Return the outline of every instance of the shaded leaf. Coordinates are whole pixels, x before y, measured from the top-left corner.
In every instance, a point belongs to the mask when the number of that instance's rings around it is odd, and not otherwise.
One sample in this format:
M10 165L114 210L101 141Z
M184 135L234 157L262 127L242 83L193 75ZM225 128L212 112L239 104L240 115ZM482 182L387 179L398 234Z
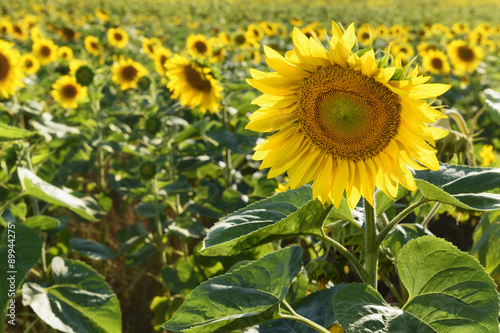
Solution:
M77 238L73 238L68 242L73 250L81 254L96 260L111 259L115 258L118 255L106 246L100 243L95 242L87 239Z
M9 126L7 124L1 123L0 124L0 142L15 140L28 138L36 134L37 133L33 132L23 129Z
M38 228L41 230L49 230L57 228L60 226L60 221L55 218L47 216L41 215L37 216L33 216L26 219L23 223L25 225L33 229Z
M425 235L433 236L431 232L420 224L398 224L387 236L384 241L382 245L389 247L393 254L397 256L402 247L411 240Z
M474 232L473 238L474 244L470 254L475 256L485 268L488 273L492 273L500 264L500 210L492 213L483 215L479 224Z

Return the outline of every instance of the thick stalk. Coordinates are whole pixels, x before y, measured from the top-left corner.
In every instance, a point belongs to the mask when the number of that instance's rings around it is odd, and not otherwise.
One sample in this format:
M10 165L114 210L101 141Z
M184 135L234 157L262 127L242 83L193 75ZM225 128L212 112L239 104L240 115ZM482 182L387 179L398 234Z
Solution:
M329 244L346 257L355 268L358 274L365 283L368 283L369 278L369 274L368 272L354 255L341 244L336 241L328 236L322 227L322 240Z
M381 275L381 279L391 291L397 300L400 304L400 306L402 306L404 305L404 301L400 294L399 293L396 288L392 283L385 275Z
M281 313L278 314L279 318L294 320L302 323L314 329L319 332L325 333L329 333L329 331L325 328L306 318L296 313L291 306L287 303L285 299L283 299L282 304L284 304L287 308L292 314L292 315L281 314Z
M378 250L379 248L376 241L377 235L376 223L375 210L367 200L363 197L364 205L365 231L365 263L364 268L368 271L369 275L369 279L368 284L372 286L375 289L377 289L378 261Z

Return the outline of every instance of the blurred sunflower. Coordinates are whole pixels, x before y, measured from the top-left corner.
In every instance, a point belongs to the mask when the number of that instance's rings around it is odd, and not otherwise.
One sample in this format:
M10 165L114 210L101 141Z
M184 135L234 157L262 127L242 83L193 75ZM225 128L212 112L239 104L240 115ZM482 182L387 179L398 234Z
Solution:
M34 26L34 27L30 29L30 37L33 42L34 42L40 39L44 39L43 34L41 30L38 26Z
M28 38L27 28L21 23L13 23L12 28L12 37L18 40L24 41L25 40Z
M290 24L291 24L295 26L301 26L303 23L303 21L297 18L292 18L289 20Z
M371 24L367 24L365 23L359 27L357 34L357 37L359 44L365 47L369 45L370 41L370 40L375 38L374 33L375 30Z
M83 87L79 84L77 82L75 77L67 75L61 77L53 84L51 94L55 101L56 101L64 108L73 108L73 109L78 107L78 101L87 97L87 87Z
M74 41L80 37L80 36L79 32L68 27L63 27L59 29L58 28L57 33L66 41Z
M142 43L142 48L144 52L152 58L154 58L155 53L155 49L156 49L162 46L162 45L161 41L157 38L150 38L152 39L147 38L143 38Z
M260 23L260 26L263 30L266 35L266 36L270 37L274 36L278 34L278 31L279 25L276 23L265 21Z
M468 38L471 43L477 45L482 45L482 42L486 39L488 38L489 34L487 31L478 27L469 33Z
M41 64L45 65L49 64L57 59L57 47L52 40L48 39L41 39L34 41L32 48L32 52L37 56Z
M205 113L207 110L212 113L218 112L219 108L219 103L221 99L221 92L223 89L212 75L210 69L191 61L186 57L176 54L167 62L166 69L167 67L166 75L169 80L167 87L172 93L172 98L179 98L181 105L193 108L198 107L201 113Z
M424 55L423 54L422 61L422 67L428 71L432 74L442 74L450 72L450 66L447 57L445 53L439 50L431 50Z
M390 50L393 55L398 59L402 59L400 60L405 64L413 57L415 53L413 47L410 43L395 43L397 44L393 44Z
M261 41L262 40L264 36L264 32L262 28L259 25L255 24L249 24L247 27L247 31L251 36L252 34L253 39L257 41Z
M13 30L13 27L12 22L8 21L10 20L2 19L2 21L0 21L0 33L2 36L11 34Z
M379 38L385 39L386 38L389 36L389 30L385 25L381 24L382 25L379 25L375 31L375 35Z
M154 59L155 65L155 69L159 74L164 75L166 70L166 64L168 60L172 55L171 51L169 49L162 47L160 47L155 50Z
M232 39L233 45L234 45L239 49L247 49L256 47L258 45L251 34L247 33L249 32L240 31L234 35Z
M293 35L294 49L286 53L285 58L265 45L266 61L275 72L268 73L251 69L252 78L246 81L264 94L252 102L262 107L251 115L247 128L254 131L267 132L277 132L255 147L254 160L263 160L260 168L271 168L268 174L269 179L287 171L290 181L290 188L294 189L313 181L313 196L324 202L332 202L337 208L345 191L350 209L356 206L362 195L372 204L376 186L393 199L398 193L398 183L411 190L417 189L412 173L408 168L436 170L440 167L433 147L435 140L445 136L448 132L426 125L446 116L428 105L426 99L438 96L448 90L450 86L439 84L424 84L431 78L416 75L405 77L405 71L377 59L373 50L366 51L361 57L352 52L356 39L353 23L342 33L340 28L334 22L328 51L314 38L308 38L295 27Z
M131 59L120 59L118 63L113 66L112 71L113 74L112 79L115 83L120 85L121 90L126 90L132 88L137 88L137 84L139 79L144 76L148 74L147 70L141 63L135 62Z
M129 37L126 31L120 28L110 28L107 33L107 37L110 44L118 48L123 48L128 44L129 38Z
M38 70L40 67L40 63L38 59L35 55L34 55L30 53L28 54L24 54L21 58L21 67L25 74L35 74Z
M438 50L438 48L436 45L430 44L426 42L421 42L421 43L417 45L417 51L418 51L420 55L424 55L428 53L429 51L434 50Z
M199 57L203 59L212 55L212 47L211 43L207 40L205 36L200 34L194 35L192 34L188 36L186 43L186 48L191 56L194 58Z
M110 15L105 11L101 9L96 9L95 12L96 17L100 20L104 22L108 22L110 18Z
M16 88L24 86L21 80L24 76L22 71L19 52L13 49L14 44L0 39L0 94L3 98L7 98L15 93Z
M483 52L481 48L477 46L471 45L462 40L454 40L447 45L447 53L453 66L458 74L462 74L465 72L471 72L477 69L483 57Z
M497 159L493 151L493 146L487 144L482 146L482 149L479 154L482 159L481 164L482 167L486 167L492 164L493 163L497 162Z
M95 36L87 36L84 40L84 45L87 52L96 56L100 54L100 49L101 49L99 41Z
M469 33L469 23L467 22L455 22L452 26L452 31L457 35L464 35L468 33Z
M73 50L70 48L66 46L63 46L59 48L57 53L59 57L60 58L67 61L73 59Z

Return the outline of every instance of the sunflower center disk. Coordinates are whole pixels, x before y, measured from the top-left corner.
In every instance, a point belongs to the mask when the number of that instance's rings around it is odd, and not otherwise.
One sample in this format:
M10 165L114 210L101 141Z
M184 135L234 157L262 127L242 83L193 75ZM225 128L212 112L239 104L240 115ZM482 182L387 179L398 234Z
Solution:
M373 79L351 69L337 66L332 68L322 68L305 80L299 94L299 102L296 111L302 131L318 149L337 158L354 162L371 158L385 149L390 142L397 134L400 123L401 104L399 96L382 84Z
M8 75L10 70L10 65L8 59L2 54L0 54L0 80L1 80L5 79Z
M188 65L184 69L185 76L187 81L192 88L205 92L210 92L211 88L211 84L209 80L205 79L197 70Z

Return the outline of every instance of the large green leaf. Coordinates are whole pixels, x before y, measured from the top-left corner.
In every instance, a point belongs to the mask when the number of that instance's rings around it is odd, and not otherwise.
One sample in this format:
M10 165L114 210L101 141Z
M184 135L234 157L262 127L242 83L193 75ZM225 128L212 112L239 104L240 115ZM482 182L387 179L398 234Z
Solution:
M53 285L46 287L40 284L32 282L26 282L23 286L23 305L29 305L42 320L55 329L65 332L91 333L98 332L107 332L112 333L121 332L121 312L119 302L116 296L110 289L103 277L83 262L56 257L51 261L52 272L55 280Z
M399 252L397 265L401 280L410 295L402 309L396 309L387 304L378 292L366 285L358 284L351 284L340 290L334 298L334 312L340 323L346 332L458 332L498 332L498 321L499 301L494 282L475 259L444 240L431 236L425 236L410 241Z
M68 242L73 250L81 254L91 258L95 260L99 260L112 259L118 255L106 246L100 243L86 239L78 238L73 238Z
M0 142L20 139L24 139L32 136L37 133L31 132L27 130L9 126L3 123L0 123Z
M4 310L10 297L8 297L10 293L10 280L6 278L11 278L14 274L15 290L17 291L21 285L27 272L37 263L41 255L42 245L40 238L35 231L24 225L17 223L8 223L2 234L0 244L0 260L2 269L0 269L0 300L0 310ZM14 263L9 262L9 252L14 255Z
M280 239L305 234L321 235L321 227L329 214L335 215L337 219L345 219L354 222L350 211L344 199L338 211L330 205L324 206L317 200L313 200L311 187L307 185L298 189L279 193L269 198L257 202L239 210L227 216L213 226L204 241L201 253L205 255L232 255L257 246Z
M187 296L185 301L170 320L163 325L164 329L175 331L202 333L206 332L210 333L220 331L246 327L267 320L272 319L275 308L285 297L294 278L299 272L301 268L302 249L296 246L292 246L265 256L258 260L224 275L214 278L202 283Z
M334 288L325 289L312 293L291 305L295 312L304 317L326 328L331 327L337 320L333 312L333 298L339 290L345 285L340 284L333 287ZM276 319L259 325L259 333L315 333L317 331L306 325L293 320L281 319Z
M26 219L23 223L25 225L33 229L48 230L54 229L59 227L61 225L60 224L59 220L55 219L55 218L43 215L39 215L37 216L33 216Z
M486 211L500 209L500 195L491 193L482 193L500 187L500 169L486 168L474 168L472 167L441 164L438 171L425 170L419 171L413 171L415 180L419 189L426 198L453 205L464 209Z
M488 273L492 273L500 264L500 210L489 214L485 214L482 218L473 235L474 243L471 254L475 256L485 268Z
M402 247L411 240L425 235L432 235L432 233L427 229L420 224L398 224L387 236L384 241L383 245L388 247L396 257L398 254Z
M94 215L98 212L88 207L85 201L72 195L67 192L44 181L29 170L21 167L18 170L18 175L24 190L30 195L51 204L65 207L84 218L91 221L95 220Z

